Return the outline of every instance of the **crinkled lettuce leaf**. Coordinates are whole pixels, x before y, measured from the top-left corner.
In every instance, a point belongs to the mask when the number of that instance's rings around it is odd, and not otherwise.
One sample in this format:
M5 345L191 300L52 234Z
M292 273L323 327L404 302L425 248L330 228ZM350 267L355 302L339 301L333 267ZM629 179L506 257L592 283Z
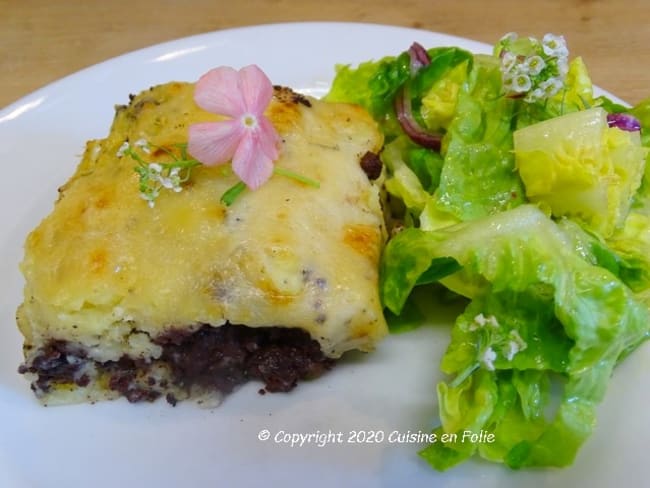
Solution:
M622 280L633 290L639 293L650 288L650 215L636 211L632 211L625 221L623 228L606 240L607 245L617 256L620 260L619 265L619 274Z
M647 147L650 147L650 98L649 98L642 101L628 111L639 120L641 124L641 128L642 144ZM625 111L624 109L619 111Z
M460 435L466 431L499 433L495 445L455 442L436 442L420 453L436 469L447 469L475 454L518 468L526 466L566 466L573 461L579 448L594 430L596 405L602 400L615 364L648 337L650 324L648 309L636 299L632 291L610 271L589 262L574 249L572 239L555 223L535 206L523 205L513 210L432 232L409 228L395 236L386 247L381 272L381 290L384 303L397 315L423 273L442 259L452 258L463 268L441 278L441 282L473 299L453 326L451 342L442 361L443 370L453 378L438 386L442 426L435 432ZM557 382L562 391L559 405L553 413L547 415L548 383Z
M457 102L461 87L466 80L468 75L468 68L470 61L469 59L460 63L448 71L445 76L440 76L429 88L421 99L421 107L420 112L425 125L429 130L434 131L446 130L455 115Z
M388 193L399 200L403 205L402 213L417 227L429 229L447 226L459 222L455 217L438 209L433 194L439 184L443 163L443 159L439 153L416 145L405 136L401 136L385 145L380 157L386 168L385 187Z
M457 109L445 138L444 159L439 186L435 193L436 207L462 221L469 220L509 209L521 204L525 200L522 182L515 170L512 148L512 131L515 103L512 99L501 96L501 76L498 60L485 56L477 56L467 82L462 85L458 98Z
M433 202L431 197L439 186L444 161L440 153L417 145L403 132L395 116L394 103L399 91L408 83L412 107L412 114L420 124L429 128L445 131L455 113L460 87L464 82L473 63L473 55L467 51L454 47L443 47L427 50L432 62L412 75L409 54L405 52L395 57L385 57L378 61L365 62L356 67L339 66L331 89L324 99L329 101L361 104L379 122L385 137L386 144L381 157L387 169L385 186L388 192L402 202L408 215L404 219L419 225L419 216L428 206L427 217L431 221Z
M393 236L384 250L380 271L380 294L392 332L409 330L428 320L443 290L465 297L451 332L451 340L440 366L450 379L437 385L441 424L435 431L438 441L419 452L435 469L445 470L475 455L516 468L528 466L567 466L596 426L596 407L602 399L615 365L650 335L650 169L642 164L650 144L650 98L631 109L604 97L594 98L591 78L581 57L571 61L564 89L547 100L530 103L503 96L498 57L475 56L454 47L428 50L433 63L412 74L408 52L352 67L340 66L327 100L356 103L366 108L379 123L387 141L381 157L386 169L385 187L405 229ZM394 112L395 99L407 85L414 119L424 128L444 135L440 152L418 146L401 129ZM608 128L605 113L629 112L641 121L641 135ZM571 127L560 126L554 142L535 125L573 113L579 137L570 137ZM494 434L492 442L463 442L463 435L482 432ZM528 149L514 146L513 131L528 128ZM599 111L599 126L593 138L582 118ZM524 158L515 165L515 154Z
M645 166L646 150L642 147L638 132L631 132L608 126L606 111L599 107L568 114L514 131L514 148L516 165L524 184L527 197L532 201L547 206L555 217L569 216L604 237L608 237L623 224L632 204L633 197L641 184Z
M648 151L646 162L644 175L639 189L634 198L633 204L633 208L637 211L646 215L650 215L650 151ZM650 149L650 97L631 108L628 112L638 119L641 125L641 144L646 148Z
M410 76L410 58L407 51L395 57L388 56L376 61L367 61L355 67L348 65L337 65L336 74L329 92L324 98L327 101L353 103L364 107L382 127L384 131L393 134L398 131L398 124L395 118L393 107L394 99L399 89Z
M439 167L435 160L423 161L416 157L412 163L410 156L417 148L404 136L396 139L390 143L386 144L381 154L381 158L387 170L385 184L386 190L392 195L400 199L413 217L417 217L424 208L427 201L431 196L423 184L428 180L430 184L439 179Z
M356 103L366 108L381 125L387 142L382 158L388 169L386 184L388 192L402 200L411 217L417 223L420 214L426 209L424 217L431 227L437 227L443 221L469 220L517 206L524 201L522 183L514 169L512 150L512 127L516 102L501 96L501 76L497 59L486 56L476 56L457 48L436 48L428 50L432 62L411 76L408 53L361 64L357 67L339 66L331 89L325 99L329 101ZM394 99L405 84L409 87L413 115L422 126L445 134L441 153L417 146L404 133L395 118Z
M330 90L324 98L326 101L354 103L365 108L381 126L387 141L404 133L395 118L394 103L395 97L406 81L409 81L411 96L414 100L414 114L423 122L419 109L423 98L433 86L435 92L448 106L453 106L455 93L446 82L439 83L451 72L456 80L459 75L455 68L460 67L460 72L468 69L472 61L472 54L465 50L455 47L440 47L427 50L431 60L430 64L420 69L415 76L411 76L409 52L404 52L397 56L388 56L376 61L365 62L355 67L348 65L339 65ZM428 113L427 118L431 120L435 118Z
M398 198L403 204L406 212L419 226L429 228L447 225L458 222L456 218L437 209L433 195L439 185L441 172L444 162L442 156L436 152L417 145L405 136L401 136L386 145L380 156L386 168L385 188L391 196Z
M640 293L650 287L650 216L634 211L629 214L623 227L608 239L604 239L596 233L590 232L583 228L577 223L569 219L561 219L558 223L564 234L569 238L576 253L590 263L608 270L618 277L635 293Z

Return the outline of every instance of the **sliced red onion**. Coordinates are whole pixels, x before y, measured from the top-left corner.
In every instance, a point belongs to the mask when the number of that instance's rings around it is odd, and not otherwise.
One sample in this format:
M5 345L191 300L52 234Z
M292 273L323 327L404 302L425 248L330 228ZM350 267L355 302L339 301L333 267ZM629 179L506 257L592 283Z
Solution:
M607 120L609 127L616 127L622 130L632 132L641 130L641 126L640 121L633 116L629 114L619 113L614 114L607 114Z
M410 63L411 73L413 74L418 71L421 67L426 66L430 64L431 60L425 48L420 44L416 42L413 42L408 51L410 58Z
M394 103L395 111L400 125L406 134L416 143L424 147L439 151L441 144L441 135L430 133L421 126L413 116L410 96L408 90L408 81L397 94ZM417 42L413 42L408 51L410 58L410 65L411 75L413 75L423 67L429 65L431 60L425 48Z
M395 99L395 111L400 125L406 134L416 143L424 147L438 151L440 150L442 136L439 134L430 133L421 126L413 116L411 106L411 101L407 89L402 88L398 93Z

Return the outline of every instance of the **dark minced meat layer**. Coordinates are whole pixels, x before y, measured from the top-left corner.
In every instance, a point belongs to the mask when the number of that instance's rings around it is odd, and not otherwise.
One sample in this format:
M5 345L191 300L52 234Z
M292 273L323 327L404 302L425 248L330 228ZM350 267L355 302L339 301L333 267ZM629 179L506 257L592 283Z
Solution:
M218 391L225 394L232 392L236 387L250 380L261 380L265 386L261 392L287 392L294 388L299 380L314 379L334 366L334 360L323 355L318 342L312 339L307 332L299 329L279 327L252 328L240 325L225 324L219 327L203 326L195 332L173 329L155 341L163 348L162 356L153 363L124 356L117 361L95 362L95 367L101 372L108 376L108 387L126 397L130 402L153 401L166 392L169 385L147 374L155 363L167 365L171 369L174 386L188 392L195 386L205 391ZM38 377L32 384L32 389L38 393L47 393L53 385L73 383L82 387L88 385L90 378L83 373L83 367L89 360L81 348L65 341L52 341L37 354L30 364L20 366L19 373L35 373ZM174 406L177 400L174 395L167 393L166 400Z

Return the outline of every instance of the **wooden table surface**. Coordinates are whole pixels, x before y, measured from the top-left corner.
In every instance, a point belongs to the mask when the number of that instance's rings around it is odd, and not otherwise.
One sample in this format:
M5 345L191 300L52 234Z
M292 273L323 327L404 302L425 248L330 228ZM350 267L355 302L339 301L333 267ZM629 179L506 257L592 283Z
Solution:
M510 31L540 37L548 31L566 36L571 55L580 55L585 59L594 83L633 104L650 96L650 0L502 0L498 1L480 0L362 0L185 0L0 0L0 107L4 107L36 89L85 67L127 52L165 41L200 33L253 24L298 21L349 21L387 24L414 27L462 36L491 44Z

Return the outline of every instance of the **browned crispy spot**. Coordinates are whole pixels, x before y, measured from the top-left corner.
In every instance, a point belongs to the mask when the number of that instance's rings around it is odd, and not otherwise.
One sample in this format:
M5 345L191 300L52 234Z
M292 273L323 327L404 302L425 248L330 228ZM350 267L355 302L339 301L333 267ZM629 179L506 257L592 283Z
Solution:
M357 224L346 226L344 230L343 242L359 253L369 258L374 262L379 258L380 238L379 230L375 227L370 225Z
M295 104L299 103L311 109L311 102L308 98L303 95L299 93L295 92L290 88L279 85L274 85L274 95L278 101L285 103L291 103Z

